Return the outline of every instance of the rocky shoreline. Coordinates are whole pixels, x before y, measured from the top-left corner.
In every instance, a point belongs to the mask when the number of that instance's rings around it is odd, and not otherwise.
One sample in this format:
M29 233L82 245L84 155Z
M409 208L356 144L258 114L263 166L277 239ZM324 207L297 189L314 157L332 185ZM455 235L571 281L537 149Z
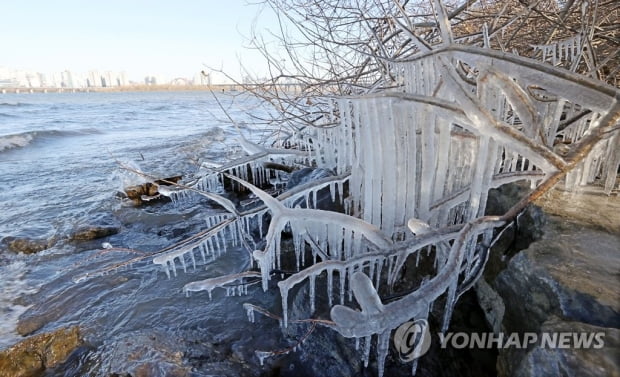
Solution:
M453 322L449 331L510 333L591 332L604 333L605 345L602 349L548 348L536 343L525 349L460 350L441 349L435 344L419 363L417 376L448 376L452 375L517 377L618 375L620 355L620 298L616 289L620 266L620 255L616 254L620 243L618 197L589 194L567 194L555 189L520 217L518 227L505 235L494 248L484 277L476 285L476 290L463 296L455 309ZM0 376L46 375L45 369L63 374L62 369L86 372L93 369L90 353L115 354L115 358L103 357L114 376L205 376L210 374L256 376L265 374L282 376L315 375L325 372L332 376L366 376L374 370L372 358L370 368L364 368L352 343L329 329L317 329L300 350L268 360L262 368L253 352L258 348L278 348L277 343L265 343L266 339L282 338L293 343L305 334L308 326L291 326L283 333L276 322L269 320L259 326L248 322L235 330L224 330L228 335L216 334L218 326L224 326L228 319L224 318L208 331L189 331L170 333L163 329L136 329L112 339L102 338L98 331L67 328L66 324L75 322L70 312L82 310L79 306L89 305L83 317L112 304L107 302L121 286L135 287L141 278L139 271L130 276L114 275L83 292L80 287L64 281L64 288L49 287L50 293L41 293L26 299L25 304L34 305L20 320L18 327L20 334L28 336L24 341L1 352L0 362L11 363ZM123 230L124 225L102 217L68 238L75 241L105 238ZM512 184L490 195L488 212L503 211L528 188ZM293 300L291 317L309 317L305 289L300 289ZM390 355L385 368L389 376L410 376L410 366ZM277 298L270 293L257 293L256 297L245 297L243 301L271 302L274 312L278 311ZM204 297L186 301L181 312L198 310ZM107 322L124 312L124 308L108 308ZM243 338L249 331L262 333L265 339ZM189 322L202 323L208 320L204 313ZM53 351L55 343L62 345L64 353ZM172 282L157 280L157 285L163 287ZM168 294L176 298L179 294L173 287ZM53 352L54 357L44 356L46 352ZM90 345L84 349L84 337ZM327 191L323 198L329 203Z
M478 283L476 291L489 323L495 331L524 333L531 332L538 334L538 342L525 349L500 349L497 362L497 376L539 377L546 376L620 376L620 294L618 290L618 279L620 275L620 255L618 249L620 242L620 201L618 196L604 196L591 193L568 193L555 189L537 202L543 209L546 218L541 237L512 257L505 268L495 276L486 276L486 280ZM601 349L569 347L555 348L545 347L540 340L543 334L563 333L604 333L604 345Z

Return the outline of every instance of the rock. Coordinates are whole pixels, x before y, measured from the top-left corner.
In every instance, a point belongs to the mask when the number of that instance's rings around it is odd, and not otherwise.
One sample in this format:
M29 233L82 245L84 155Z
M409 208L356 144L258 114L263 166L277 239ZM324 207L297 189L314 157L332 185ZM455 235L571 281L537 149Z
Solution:
M85 241L97 239L116 234L120 231L120 222L110 214L104 213L91 215L73 230L68 237L69 240L76 241Z
M313 169L315 168L302 168L304 169L297 170L290 174L289 179L287 183L287 189L290 189L296 186L304 184L324 178L328 177L333 176L333 173L329 170L321 168Z
M494 333L499 333L501 330L501 326L505 311L505 305L500 295L488 284L484 278L480 278L474 287L478 302L484 314L487 323Z
M47 323L46 320L48 318L40 317L26 317L22 318L20 317L16 327L16 332L20 335L24 336L29 335L42 328Z
M620 376L620 330L613 328L605 328L589 325L581 322L563 321L555 317L541 325L541 332L550 334L559 333L584 334L593 339L591 347L575 348L570 347L564 348L551 348L542 345L539 336L539 340L534 348L528 351L526 355L515 369L514 377L537 377L556 376L577 377ZM597 342L597 336L601 342Z
M343 337L335 331L318 325L311 335L307 337L301 348L301 352L292 352L280 359L275 360L280 369L280 376L346 376L359 375L363 368L360 355L354 347L354 341ZM311 313L308 292L308 284L304 283L294 294L289 305L289 319L293 320L319 317L328 318L328 308L322 300L316 300L317 307L315 313ZM305 336L310 328L308 323L289 323L288 327L283 330L292 344ZM325 292L324 281L317 280L316 293Z
M516 221L511 224L502 234L501 238L496 242L489 256L489 259L485 267L484 274L485 279L490 282L494 280L499 272L505 269L509 261L517 252L526 248L534 241L540 239L543 234L543 230L546 219L544 212L538 205L529 205L521 214ZM489 191L485 215L503 215L507 211L530 191L530 185L528 181L520 181L503 185L495 189Z
M542 209L537 205L530 205L526 209L519 217L515 236L513 228L512 233L513 243L512 248L517 251L525 248L532 242L542 237L542 231L545 220L545 215ZM504 215L511 207L528 194L531 189L528 181L519 181L517 182L503 185L495 189L490 190L485 211L485 215Z
M290 166L273 162L263 162L263 167L267 169L278 170L283 171L287 173L291 173L298 169L294 166Z
M304 169L297 170L290 174L286 189L289 190L297 186L313 182L325 178L333 176L333 173L329 170L321 168L313 169L315 168L302 168ZM336 210L340 210L336 204L331 199L331 195L328 187L327 187L317 192L317 203L314 207L318 209ZM303 203L302 207L305 207L305 202L303 199L299 199L299 201L292 206L294 206L298 203L304 202Z
M550 223L545 229L545 234L542 240L532 243L528 249L522 251L511 260L507 269L500 274L495 282L495 288L502 297L507 309L503 327L511 331L535 331L553 314L559 317L606 327L620 327L620 294L617 289L618 277L620 270L620 255L618 251L620 236L589 228L554 217L550 217Z
M0 352L0 377L26 377L37 376L43 373L45 369L52 368L65 360L71 353L75 349L83 343L79 331L78 327L72 327L30 337L19 343L5 350Z
M71 240L79 241L92 240L101 238L116 234L119 232L120 228L116 226L87 226L78 229L77 231L70 236Z
M160 185L168 186L179 182L182 178L182 176L174 176L151 182L147 182L143 184L125 187L124 191L125 195L132 200L135 205L140 205L146 202L150 202L156 199L161 199L166 196L159 195L158 189ZM148 200L144 200L143 198L148 198Z
M125 194L126 194L129 199L139 199L141 196L146 194L144 185L138 185L134 186L129 186L124 189Z
M121 376L128 375L135 377L176 377L187 376L190 372L188 367L183 364L184 346L184 341L168 333L146 329L125 334L107 341L103 346L105 348L104 355L101 361L103 367L111 372Z
M573 193L555 189L548 192L539 199L536 204L542 207L545 213L572 219L570 221L597 227L608 232L613 233L620 234L620 198L616 195L608 196L600 193L590 192Z
M580 332L595 329L609 333L616 340L620 323L620 294L617 289L620 261L618 250L620 235L606 232L600 224L584 225L583 219L575 221L552 215L548 219L542 239L531 244L512 258L506 269L499 274L492 285L501 297L489 301L492 313L497 313L500 307L506 307L501 326L504 333L559 331ZM617 345L610 348L606 345L603 350L540 347L527 350L513 349L500 349L497 365L498 376L556 376L609 375L618 367L609 360L618 354ZM600 218L607 219L609 207L601 200L601 207L589 209L600 214ZM601 366L605 373L600 373Z
M159 185L155 184L149 183L144 184L146 185L146 195L149 196L155 196L159 193L158 192Z
M4 242L8 242L8 248L14 252L29 254L37 253L50 247L54 244L53 240L34 239L24 238L20 238L8 237L4 239Z

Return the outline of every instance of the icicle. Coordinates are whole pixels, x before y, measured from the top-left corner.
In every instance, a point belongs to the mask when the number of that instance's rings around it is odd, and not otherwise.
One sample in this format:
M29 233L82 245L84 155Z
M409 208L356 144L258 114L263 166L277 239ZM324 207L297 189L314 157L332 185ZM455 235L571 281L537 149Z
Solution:
M244 304L244 308L245 307L249 322L254 323L255 321L254 310L252 306L250 305Z
M374 263L370 262L368 268L369 266L369 271L368 276L371 281L373 280L374 274Z
M353 266L351 266L346 268L348 279L348 301L351 301L353 292L351 288L351 279L355 271L355 267Z
M282 327L285 328L287 327L288 319L288 290L286 289L282 290L281 288L282 308L283 318L282 323Z
M381 272L382 268L384 262L383 259L377 259L376 262L376 271L375 288L378 292L379 288L379 285L381 276Z
M174 260L174 258L170 260L171 268L173 272L175 277L177 276L176 270L176 266Z
M388 276L392 277L394 273L393 269L394 267L395 257L390 257L392 256L388 257Z
M217 255L220 256L222 252L220 241L219 236L218 238L219 233L217 233L215 237L212 237L215 239L215 243L216 247L215 248L217 251Z
M262 285L263 291L267 292L268 286L268 282L270 278L271 265L272 265L271 257L271 253L264 251L256 250L252 253L254 258L258 263L261 273Z
M317 190L313 190L312 192L313 198L313 207L311 208L318 208L317 195Z
M366 368L368 367L370 350L371 348L371 336L366 336L365 338L364 336L364 341L362 351L362 359L364 363L364 367Z
M264 364L264 360L269 357L273 356L274 354L273 352L265 351L260 351L256 350L255 353L256 355L259 359L260 365L263 366Z
M458 274L454 274L450 279L451 279L448 290L448 295L446 299L446 303L442 325L441 332L444 333L447 331L455 304L456 293L458 282Z
M328 304L331 308L332 304L333 286L333 271L329 269L325 272L327 272L327 290L328 300Z
M309 289L310 291L309 293L310 297L311 313L315 313L315 275L310 275Z
M201 244L199 248L201 255L201 256L203 260L203 264L205 264L207 263L206 259L205 248L206 248L204 244Z
M389 349L389 343L391 332L390 328L384 332L378 335L377 346L377 360L378 366L377 368L379 377L382 377L384 373L385 362Z
M343 254L344 260L348 260L352 255L352 249L351 251L352 246L353 232L350 228L345 228L344 231L344 235L343 239L344 245Z
M344 306L345 294L345 290L346 272L346 268L345 269L341 269L340 268L339 273L340 282L339 280L340 287L339 285L340 291L340 304Z

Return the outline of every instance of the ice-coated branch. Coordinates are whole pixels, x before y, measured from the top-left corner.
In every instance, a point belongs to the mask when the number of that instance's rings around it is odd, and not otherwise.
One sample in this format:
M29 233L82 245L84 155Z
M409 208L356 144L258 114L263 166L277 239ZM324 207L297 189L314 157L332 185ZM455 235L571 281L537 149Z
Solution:
M433 5L436 19L441 33L442 39L442 44L446 45L450 45L454 42L454 38L447 12L443 3L439 0L434 0Z
M347 337L363 337L382 333L387 330L393 329L411 318L427 315L430 304L447 290L450 285L458 278L462 264L468 251L466 247L470 240L486 229L500 226L505 223L498 217L483 217L465 225L452 245L447 262L435 276L417 290L396 301L382 305L376 291L369 282L368 277L363 274L356 274L354 294L357 290L356 299L363 309L359 311L340 305L334 306L331 311L331 318L336 324L336 331Z
M295 149L271 148L267 148L260 145L247 140L241 132L238 141L239 140L240 144L246 153L251 156L261 156L265 154L276 155L287 155L308 156L308 152L303 151Z
M255 277L260 277L260 273L252 271L247 271L241 273L226 275L188 283L183 287L183 291L188 297L190 292L207 291L210 299L212 298L212 292L215 288L227 286L226 285L236 281L242 281L245 279ZM247 293L247 285L242 284L238 286L238 292L245 294Z
M267 290L270 277L270 271L280 265L280 235L286 225L290 223L292 228L304 228L309 236L319 236L321 240L330 239L330 258L339 259L360 253L362 250L352 250L350 255L343 254L342 245L350 245L357 240L361 240L360 236L364 236L371 244L380 249L391 249L392 243L378 228L360 219L340 213L315 209L287 208L277 200L255 186L229 174L228 177L251 190L272 212L272 218L266 238L266 246L264 250L255 250L253 254L258 263L261 270L263 289Z
M511 148L533 161L535 165L540 167L546 172L550 173L563 168L566 164L564 160L555 154L544 145L537 143L512 127L497 120L489 113L469 91L465 90L459 82L459 79L453 67L440 57L439 58L442 63L442 70L444 73L447 85L451 88L456 95L457 100L464 108L468 117L479 131L494 138L498 142Z
M508 100L524 125L525 129L525 135L534 141L537 137L541 137L543 144L546 144L542 133L542 120L536 109L534 104L528 93L515 82L491 67L481 67L478 79L478 93L481 98L481 92L485 90L486 86L493 85L499 88Z

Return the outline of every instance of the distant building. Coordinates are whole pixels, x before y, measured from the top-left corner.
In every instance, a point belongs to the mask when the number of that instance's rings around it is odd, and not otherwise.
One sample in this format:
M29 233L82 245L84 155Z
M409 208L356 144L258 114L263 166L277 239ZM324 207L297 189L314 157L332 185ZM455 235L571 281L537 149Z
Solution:
M74 88L75 86L72 72L68 71L70 70L66 70L62 72L61 73L61 87L66 88Z
M15 87L17 86L17 82L13 79L7 78L0 78L0 88L3 87Z
M108 87L113 87L117 86L114 73L110 71L106 71L103 76L104 77L105 85L103 86Z
M91 70L88 72L87 79L87 87L93 87L97 88L98 87L102 87L102 79L100 74L99 71L95 70Z
M121 71L123 72L120 72L118 80L119 80L119 86L126 86L129 84L129 80L127 79L127 75L125 71Z

